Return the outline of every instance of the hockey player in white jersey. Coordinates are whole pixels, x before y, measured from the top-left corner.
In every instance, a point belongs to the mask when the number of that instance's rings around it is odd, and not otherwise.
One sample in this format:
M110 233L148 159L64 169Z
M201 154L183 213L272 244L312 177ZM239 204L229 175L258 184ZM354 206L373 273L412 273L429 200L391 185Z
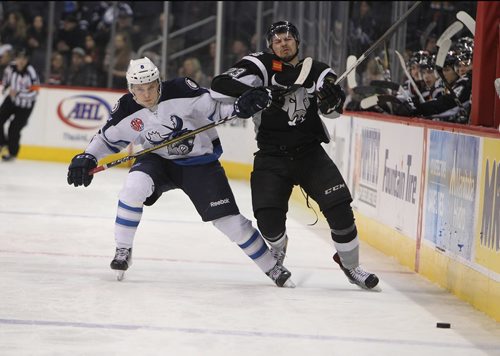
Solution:
M119 281L132 262L132 250L134 238L143 213L143 206L153 205L164 192L173 189L182 189L189 197L203 221L211 221L215 227L231 239L280 287L293 287L291 273L274 258L257 229L240 213L219 158L223 151L216 130L212 128L174 144L163 147L137 158L130 170L119 196L115 227L116 254L110 265L113 270L117 270ZM69 184L88 186L94 177L89 172L97 166L98 160L120 151L132 143L148 148L231 115L234 109L232 104L222 104L213 100L208 91L189 78L181 77L162 82L157 67L145 56L137 60L131 60L126 75L129 93L120 98L108 121L91 140L84 152L75 156L69 167L67 180Z

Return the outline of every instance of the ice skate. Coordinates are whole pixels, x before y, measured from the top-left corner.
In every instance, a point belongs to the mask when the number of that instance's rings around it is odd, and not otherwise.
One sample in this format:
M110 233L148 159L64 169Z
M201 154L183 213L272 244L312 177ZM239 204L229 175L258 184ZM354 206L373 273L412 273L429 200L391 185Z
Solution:
M283 245L283 246L278 247L271 245L270 250L271 253L276 260L279 265L283 265L284 260L286 256L287 244L288 240L287 237Z
M117 280L119 281L123 280L125 271L132 265L132 248L116 248L115 256L113 260L112 260L110 264L110 268L117 271Z
M277 262L275 266L269 271L265 274L273 280L278 287L296 288L295 287L295 285L291 279L291 272L290 272L282 265Z
M339 257L338 253L334 253L333 259L340 267L344 273L347 277L350 283L355 284L360 287L364 289L372 290L376 287L379 282L378 277L374 274L365 271L359 266L355 268L351 269L344 268ZM378 288L374 290L380 290Z

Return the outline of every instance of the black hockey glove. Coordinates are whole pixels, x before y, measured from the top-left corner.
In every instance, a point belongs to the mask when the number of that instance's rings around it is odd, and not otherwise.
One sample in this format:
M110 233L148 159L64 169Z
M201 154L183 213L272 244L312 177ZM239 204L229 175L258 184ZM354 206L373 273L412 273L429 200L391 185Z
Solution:
M240 118L246 119L252 117L253 115L266 108L271 104L272 100L271 94L271 90L267 89L264 87L256 87L258 88L253 88L245 92L236 100L234 104L234 108L236 115Z
M68 184L73 185L77 187L81 185L88 186L91 182L93 178L93 175L89 175L89 171L97 166L97 159L93 155L86 153L82 153L75 156L72 160L68 169L68 174L67 178Z
M318 102L318 106L322 114L326 115L331 113L334 111L341 113L343 112L343 106L346 98L345 94L343 90L339 85L335 84L334 77L326 76L322 88L317 92Z

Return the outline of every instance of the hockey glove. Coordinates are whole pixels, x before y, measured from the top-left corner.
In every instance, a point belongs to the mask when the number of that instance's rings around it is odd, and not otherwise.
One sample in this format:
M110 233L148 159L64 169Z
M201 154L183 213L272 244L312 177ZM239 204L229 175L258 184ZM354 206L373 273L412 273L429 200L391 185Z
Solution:
M68 184L73 185L77 187L81 185L88 186L91 182L93 178L93 175L89 175L89 171L97 166L97 159L93 155L86 153L82 153L77 155L73 158L71 162L68 170L68 174L67 178Z
M322 88L317 92L318 102L318 106L322 114L326 115L331 113L334 111L341 113L343 112L343 106L346 98L345 94L343 90L339 85L335 84L335 80L333 77L327 76L324 80Z
M270 92L271 101L271 105L276 108L281 109L285 103L285 97L288 93L288 89L284 87L282 87L278 85L273 85L265 88Z
M240 118L246 119L252 117L253 115L266 108L271 104L272 100L271 94L271 90L267 89L263 87L256 87L258 88L253 88L245 92L235 101L234 106L235 114Z

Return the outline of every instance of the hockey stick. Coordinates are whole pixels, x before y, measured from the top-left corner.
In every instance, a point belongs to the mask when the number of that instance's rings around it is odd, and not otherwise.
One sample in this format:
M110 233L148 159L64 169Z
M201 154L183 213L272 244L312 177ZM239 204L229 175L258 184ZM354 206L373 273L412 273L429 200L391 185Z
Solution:
M356 74L356 72L355 71L351 71L347 76L347 81L349 88L353 89L357 87ZM346 61L346 65L349 69L356 61L356 56L352 55L351 55L349 56L348 56Z
M437 47L441 47L442 45L443 40L449 39L459 32L463 29L463 24L459 21L455 21L443 32L437 41L436 44Z
M378 80L372 80L369 85L378 88L380 88L389 89L393 91L398 91L400 87L400 85L401 84L390 81Z
M219 121L211 123L177 137L168 140L162 143L127 156L119 159L97 167L89 171L89 176L99 172L113 167L129 161L138 157L154 151L167 146L171 145L184 140L197 134L215 127L219 125L238 117L236 115L232 115Z
M396 31L396 30L408 17L423 1L416 1L412 7L390 27L387 31L360 56L353 65L349 68L341 75L336 80L335 84L342 82L352 70L353 70L369 56L375 49L391 35Z
M476 24L475 20L466 12L464 11L460 11L456 14L456 18L464 24L472 34L474 37L475 35L475 30Z
M461 115L466 116L467 112L463 106L456 94L451 85L445 78L443 72L443 67L449 50L452 44L451 40L447 39L442 41L442 46L440 47L436 57L436 71L440 77L456 104L459 107Z
M421 93L406 67L403 56L396 50L395 51L395 52L403 69L405 74L409 81L412 87L415 91L419 99L420 103L424 103L425 101Z
M129 161L138 157L162 148L184 140L197 134L215 127L238 117L237 115L232 115L215 122L211 123L177 137L167 140L162 143L127 156L97 167L89 171L89 176L99 172L113 167ZM313 62L311 56L304 59L300 73L294 83L285 91L289 94L301 87L309 75Z
M295 91L301 87L307 78L311 70L313 61L311 57L306 57L303 61L301 70L297 78L294 83L289 87L286 90L284 95L290 94L291 93Z
M366 97L367 96L378 94L387 94L387 92L386 88L374 86L375 85L370 85L372 86L359 86L353 89L353 92L358 95Z
M378 105L378 95L372 95L361 100L360 105L361 108L363 109L367 109L375 106Z

